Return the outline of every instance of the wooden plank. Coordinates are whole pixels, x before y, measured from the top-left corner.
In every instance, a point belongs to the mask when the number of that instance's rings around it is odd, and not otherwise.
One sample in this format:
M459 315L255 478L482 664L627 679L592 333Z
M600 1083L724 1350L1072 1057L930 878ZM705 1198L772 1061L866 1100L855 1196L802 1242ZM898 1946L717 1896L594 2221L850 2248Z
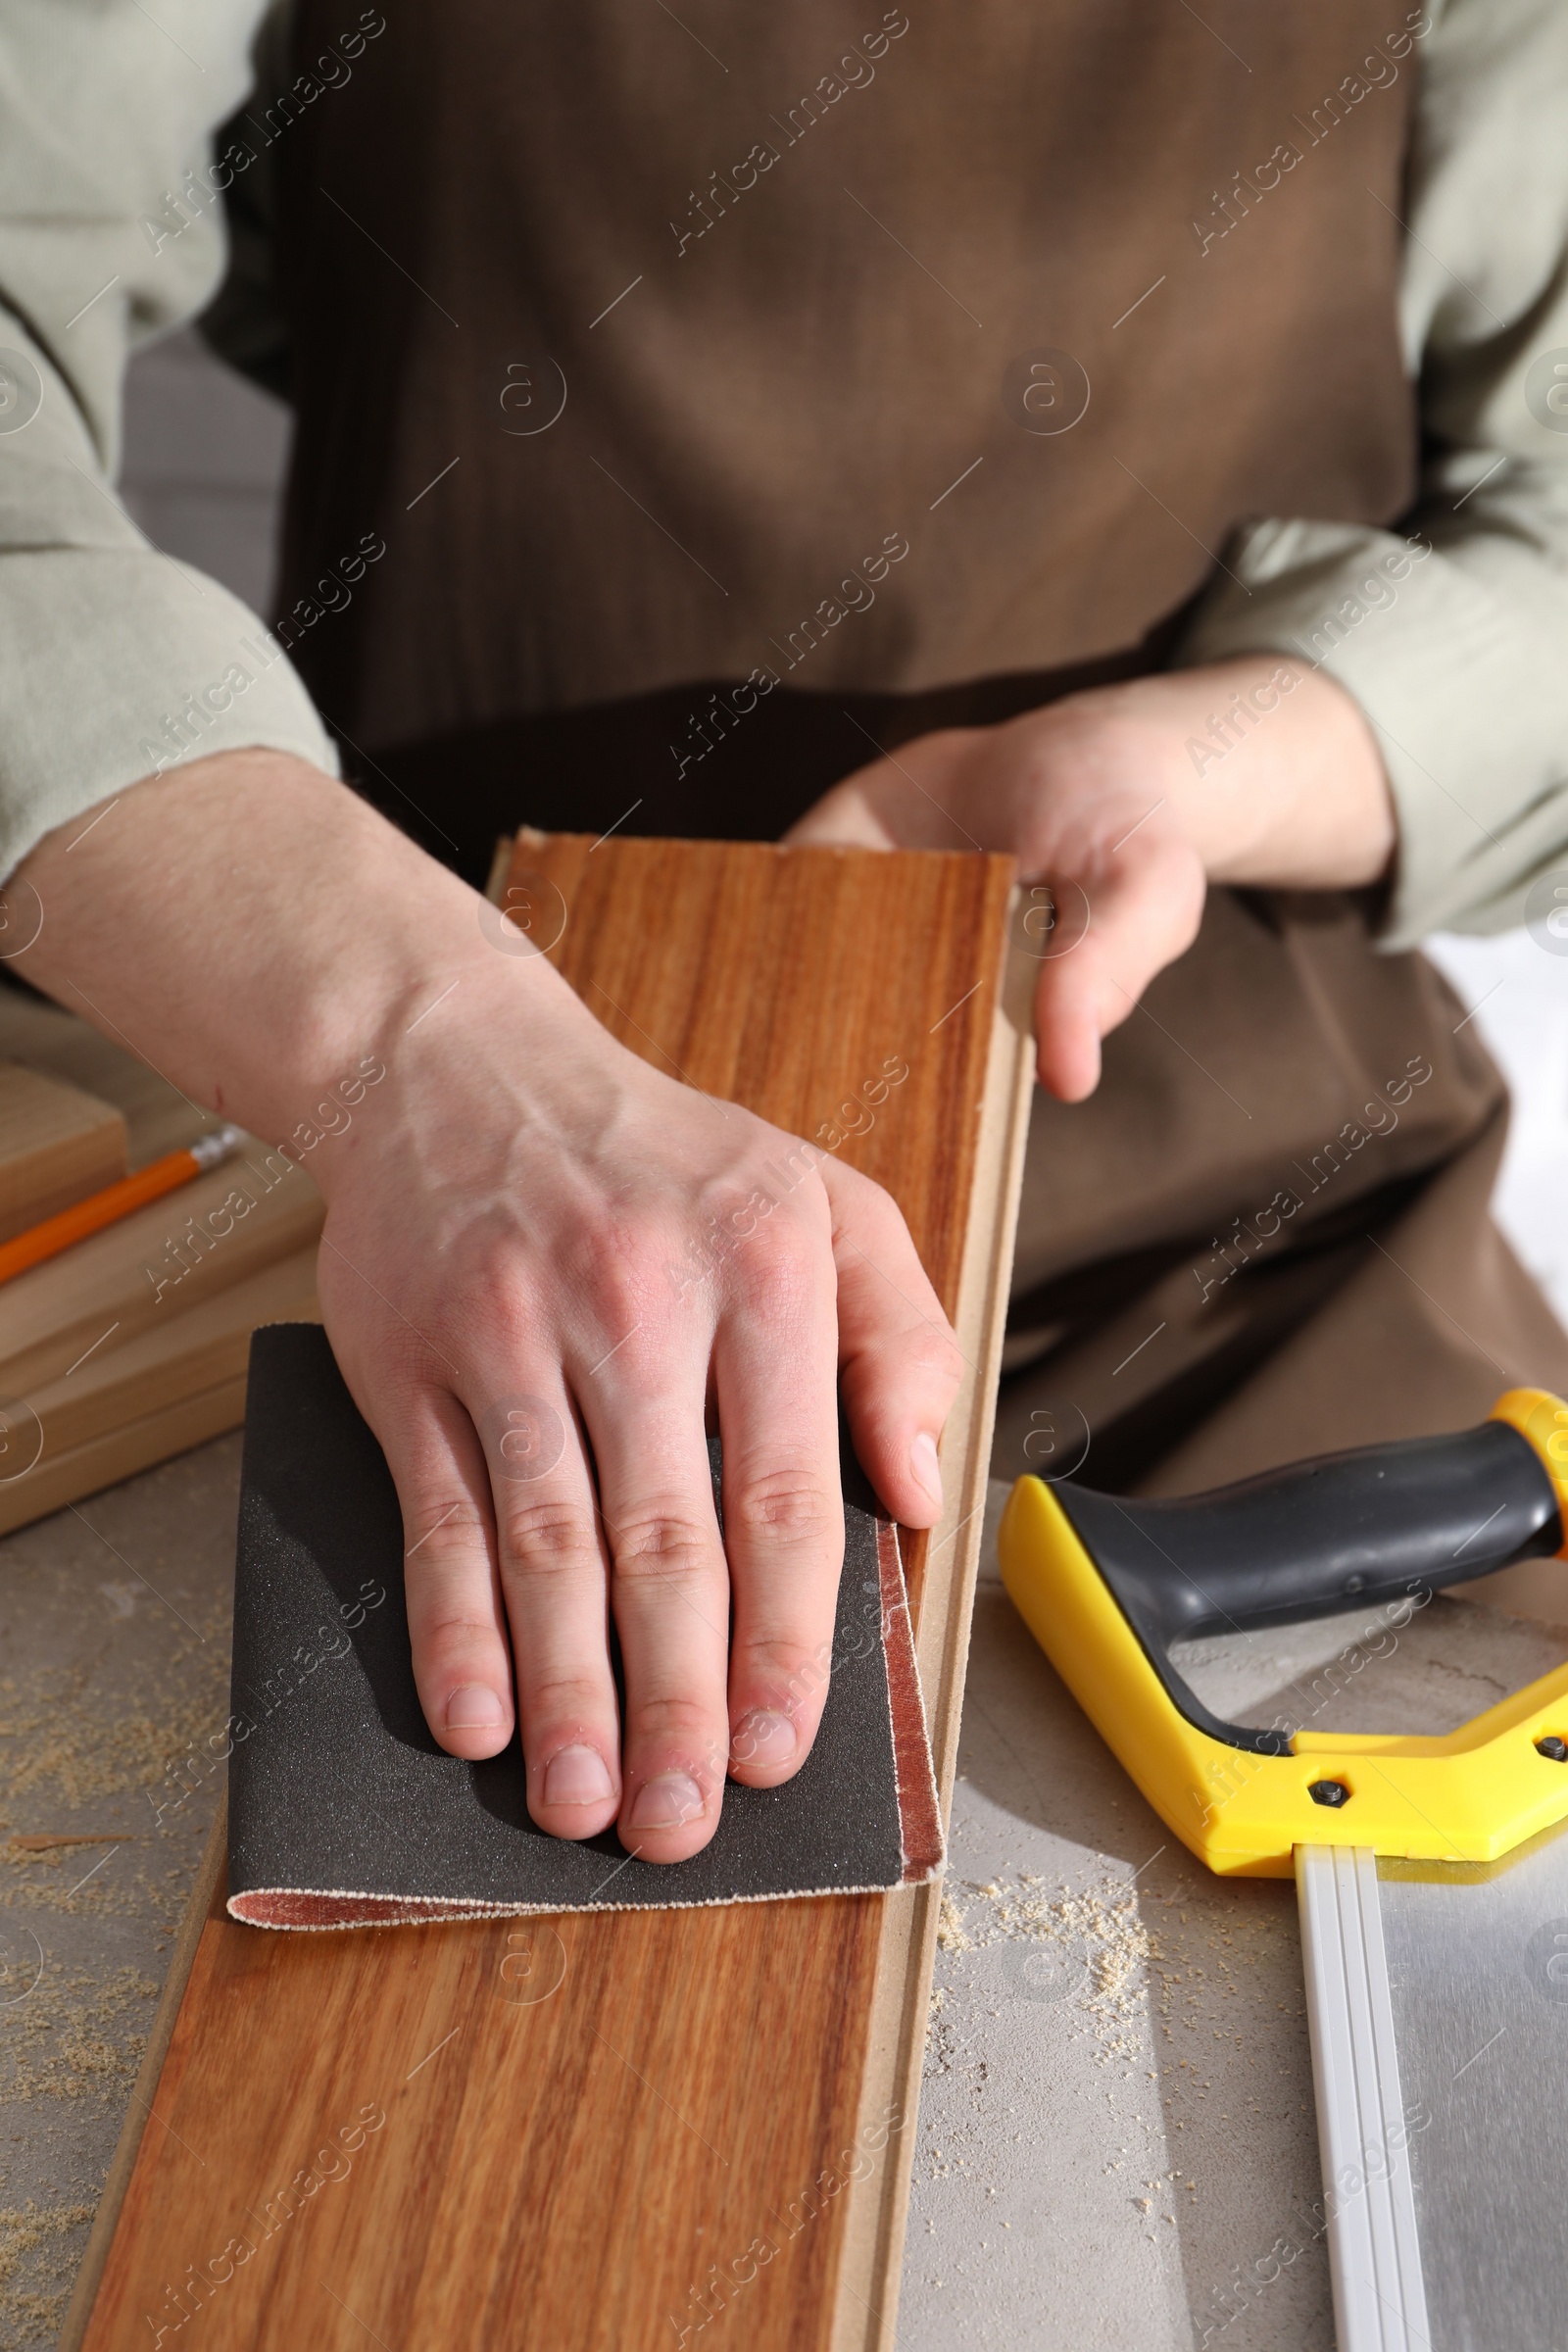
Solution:
M315 1314L313 1261L325 1206L304 1170L252 1140L234 1158L0 1288L0 1533L5 1533L240 1424L249 1331L261 1320ZM27 994L0 987L0 1052L35 1084L89 1090L116 1128L132 1169L210 1131L213 1117L154 1071L69 1012Z
M127 1136L123 1115L115 1107L57 1077L15 1062L0 1060L0 1243L6 1242L125 1175L127 1164Z
M7 1408L7 1417L19 1433L19 1448L39 1448L30 1467L0 1480L0 1535L234 1426L242 1420L250 1335L262 1321L319 1320L315 1290L317 1252L313 1245L127 1341L93 1352L72 1372Z
M122 1347L136 1336L172 1322L182 1312L316 1242L324 1219L324 1201L302 1168L257 1145L3 1286L0 1303L0 1399L17 1399L66 1376L83 1350L102 1343Z
M0 977L0 1056L65 1080L119 1109L126 1124L129 1167L133 1170L171 1151L186 1146L214 1125L214 1117L123 1047L101 1035L83 1018Z
M71 1450L41 1468L28 1485L24 1501L9 1497L0 1486L0 1534L5 1534L240 1426L244 1420L246 1382L243 1374L158 1409Z
M31 1393L24 1401L38 1419L44 1441L39 1468L48 1466L62 1454L147 1414L246 1372L251 1333L262 1322L319 1319L316 1304L317 1250L314 1246L296 1251L125 1343L98 1349L64 1378Z
M887 2341L914 2109L911 2083L929 1974L930 1908L906 1893L681 1912L588 1914L316 1936L270 1936L208 1917L133 2158L95 2291L77 2304L84 2352L180 2341L188 2318L211 2348L439 2344L456 2352L525 2340L571 2352L690 2344L713 2318L760 2352ZM1027 1047L996 1013L1009 868L1004 860L558 838L525 844L511 880L564 918L553 956L595 1012L639 1052L718 1097L737 1099L887 1183L964 1342L972 1374L943 1445L949 1514L930 1540L907 1538L910 1585L946 1801L951 1778L1027 1073Z

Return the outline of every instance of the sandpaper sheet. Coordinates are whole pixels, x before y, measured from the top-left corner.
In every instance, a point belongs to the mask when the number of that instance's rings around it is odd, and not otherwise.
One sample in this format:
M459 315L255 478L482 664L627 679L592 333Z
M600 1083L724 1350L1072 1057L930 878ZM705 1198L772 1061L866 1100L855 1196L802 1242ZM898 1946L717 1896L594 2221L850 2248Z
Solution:
M426 1728L413 1678L404 1592L402 1518L385 1458L348 1393L319 1325L293 1324L259 1329L252 1343L237 1557L230 1735L228 1911L241 1922L279 1929L344 1928L579 1908L671 1907L890 1888L930 1880L942 1865L941 1824L897 1541L847 1446L844 1454L846 1540L827 1698L813 1750L794 1780L770 1791L726 1784L720 1826L707 1849L685 1862L659 1867L629 1855L612 1830L580 1843L549 1838L527 1816L520 1743L480 1764L447 1756Z

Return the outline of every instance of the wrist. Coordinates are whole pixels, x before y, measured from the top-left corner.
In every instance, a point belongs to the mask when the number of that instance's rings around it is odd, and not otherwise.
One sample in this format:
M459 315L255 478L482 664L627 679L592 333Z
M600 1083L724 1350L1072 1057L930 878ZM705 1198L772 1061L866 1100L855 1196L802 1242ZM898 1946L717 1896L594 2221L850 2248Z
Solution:
M549 1054L555 1033L591 1020L556 972L473 892L335 781L294 759L260 751L202 760L127 790L85 834L77 824L44 840L20 869L45 909L41 931L17 969L150 1061L187 1094L272 1143L304 1124L332 1131L333 1105L368 1082L366 1064L416 1063L442 1027L440 1000L472 1007L470 1021L515 1021L531 1052Z
M1102 690L1105 719L1142 729L1151 805L1157 799L1200 857L1209 881L1247 886L1306 889L1362 887L1384 876L1397 844L1393 800L1375 738L1357 703L1331 679L1293 658L1265 652Z
M294 1077L295 1123L279 1139L283 1150L300 1158L327 1200L359 1173L360 1148L390 1145L400 1134L426 1162L451 1160L455 1181L472 1133L501 1112L516 1121L538 1117L560 1129L600 1102L607 1065L631 1059L541 955L488 945L491 909L471 892L466 912L478 919L423 942L420 959L366 1010L364 1053L340 1054L341 1082L320 1076L333 1065L318 1061L314 1077ZM329 1148L353 1123L359 1129L345 1151Z

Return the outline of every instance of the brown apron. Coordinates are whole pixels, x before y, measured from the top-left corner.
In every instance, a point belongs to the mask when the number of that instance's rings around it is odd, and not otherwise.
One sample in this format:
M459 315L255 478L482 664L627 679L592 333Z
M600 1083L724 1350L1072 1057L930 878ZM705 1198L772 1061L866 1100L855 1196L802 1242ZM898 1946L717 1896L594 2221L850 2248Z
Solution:
M865 759L939 724L991 722L1092 682L1158 668L1235 527L1257 514L1391 522L1412 495L1416 419L1396 342L1400 187L1423 14L1366 0L1259 12L1241 0L1152 14L1129 0L990 0L959 11L695 0L676 18L637 0L405 5L341 75L332 10L304 0L295 36L295 117L279 134L281 288L291 323L297 422L279 623L363 789L435 853L479 879L497 834L517 824L768 838ZM1475 1416L1513 1379L1568 1382L1568 1344L1489 1225L1486 1204L1506 1115L1501 1084L1440 980L1418 956L1378 956L1357 902L1219 893L1197 945L1109 1044L1102 1092L1085 1107L1037 1103L996 1466L1015 1471L1081 1422L1093 1433L1086 1474L1106 1485L1188 1486L1314 1448Z

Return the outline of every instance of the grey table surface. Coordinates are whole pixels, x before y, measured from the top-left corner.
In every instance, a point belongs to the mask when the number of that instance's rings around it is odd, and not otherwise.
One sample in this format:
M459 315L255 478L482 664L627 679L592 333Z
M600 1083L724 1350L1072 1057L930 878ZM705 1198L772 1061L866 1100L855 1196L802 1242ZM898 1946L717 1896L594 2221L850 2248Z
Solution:
M0 2348L24 2352L53 2343L131 2093L139 2057L222 1783L220 1770L176 1770L226 1720L229 1614L240 1441L231 1436L0 1541ZM30 1853L10 1843L14 1836L68 1835L87 1841Z
M921 2100L898 2337L901 2352L1140 2345L1141 2352L1332 2352L1333 2339L1294 1887L1287 1883L1214 1881L1172 1839L1099 1740L1010 1607L994 1566L995 1486L983 1556ZM220 1771L186 1764L226 1718L227 1628L240 1442L227 1437L0 1542L0 2348L35 2352L52 2343L134 2082L138 2055L220 1788ZM1342 1728L1446 1728L1556 1661L1568 1645L1553 1632L1461 1602L1438 1601L1367 1672L1353 1667L1355 1620L1200 1647L1186 1661L1209 1700L1267 1721L1281 1704ZM37 1853L10 1846L13 1835L69 1834L89 1841Z

